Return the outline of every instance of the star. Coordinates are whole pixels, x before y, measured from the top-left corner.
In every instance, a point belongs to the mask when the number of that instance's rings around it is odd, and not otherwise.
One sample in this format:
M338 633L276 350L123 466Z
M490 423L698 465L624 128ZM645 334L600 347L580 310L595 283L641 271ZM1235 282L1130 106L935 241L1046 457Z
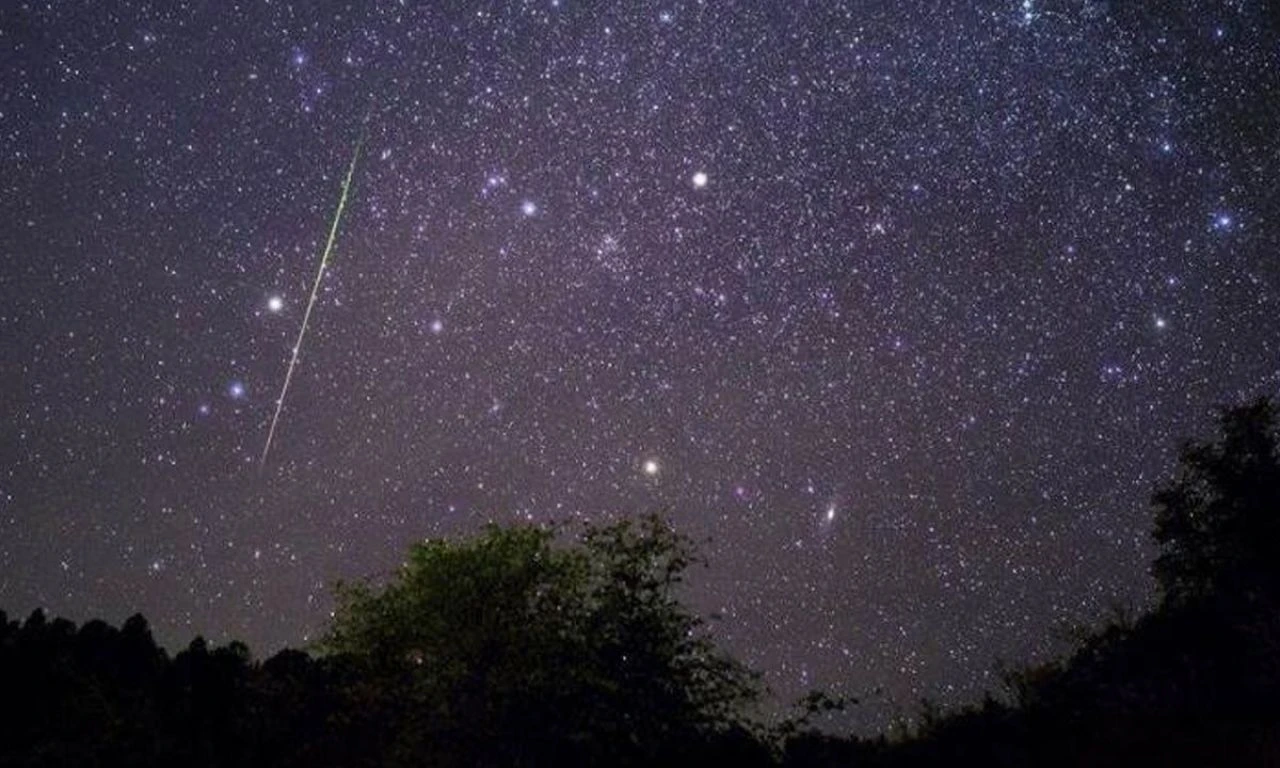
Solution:
M520 208L522 214L526 217L534 217L539 211L539 207L534 201L526 199L527 200L522 201Z
M267 305L268 312L277 313L281 312L284 306L284 301L282 297L278 295L273 295L268 298Z
M1029 25L1036 19L1039 14L1035 8L1034 0L1022 0L1021 7L1023 25Z
M702 171L696 171L691 178L691 183L695 189L701 189L706 187L709 182L708 174Z
M487 176L481 190L481 195L486 197L503 187L506 186L507 180L504 174L498 173L494 173Z
M658 475L661 468L659 463L656 459L650 458L643 461L642 466L642 472L646 475L652 477Z

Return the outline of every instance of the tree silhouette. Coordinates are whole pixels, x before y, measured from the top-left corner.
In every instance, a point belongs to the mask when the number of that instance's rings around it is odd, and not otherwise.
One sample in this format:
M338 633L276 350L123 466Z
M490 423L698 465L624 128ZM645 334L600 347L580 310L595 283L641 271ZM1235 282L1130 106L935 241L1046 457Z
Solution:
M357 665L361 672L349 693L359 710L382 724L384 758L390 762L420 760L425 754L440 765L645 764L690 760L709 744L741 740L752 731L743 709L759 694L752 674L715 648L699 619L682 605L676 593L684 570L695 560L692 545L655 516L587 530L576 543L559 545L549 529L489 527L476 538L456 542L430 541L414 545L404 566L387 585L345 584L338 588L338 609L322 648Z
M339 585L336 613L317 657L290 649L258 664L240 642L214 648L199 637L172 659L156 645L146 620L134 615L118 629L99 620L77 625L36 612L20 624L0 611L0 676L10 708L0 720L0 765L303 766L772 765L1120 765L1280 764L1280 464L1276 408L1268 399L1219 411L1219 436L1183 445L1178 474L1153 495L1158 556L1152 568L1163 598L1153 611L1082 635L1070 656L1006 674L1013 700L989 698L951 714L926 707L916 731L905 738L844 739L814 727L819 717L842 708L844 700L817 693L802 700L803 714L767 731L750 714L761 693L756 677L714 645L703 622L679 600L682 580L697 558L693 545L656 516L586 529L574 540L543 528L491 526L470 539L417 543L391 579Z
M171 659L155 642L145 618L133 616L118 629L96 619L81 626L36 611L22 624L0 612L0 674L8 706L0 722L0 765L269 766L521 765L612 765L767 764L772 759L761 728L744 713L760 692L754 676L715 647L700 620L677 599L683 572L696 560L690 542L655 518L587 529L576 542L559 542L551 531L525 527L488 529L472 539L414 545L403 568L383 587L361 582L340 588L338 609L321 657L290 649L258 664L241 642L215 647L198 637Z
M945 713L926 705L913 732L898 740L862 741L800 731L783 742L783 764L790 766L843 765L916 766L952 765L1037 766L1148 765L1280 765L1280 453L1277 449L1277 411L1271 400L1260 399L1241 406L1220 409L1216 438L1183 444L1177 475L1153 494L1154 536L1161 547L1152 568L1163 600L1139 618L1121 614L1105 626L1076 638L1076 647L1067 657L1004 672L1008 695Z
M1272 602L1280 595L1280 455L1277 451L1276 408L1268 399L1259 399L1247 405L1222 410L1219 415L1221 437L1213 442L1187 442L1181 449L1181 471L1176 479L1155 493L1156 510L1155 538L1162 549L1152 568L1166 602L1175 605L1215 596Z

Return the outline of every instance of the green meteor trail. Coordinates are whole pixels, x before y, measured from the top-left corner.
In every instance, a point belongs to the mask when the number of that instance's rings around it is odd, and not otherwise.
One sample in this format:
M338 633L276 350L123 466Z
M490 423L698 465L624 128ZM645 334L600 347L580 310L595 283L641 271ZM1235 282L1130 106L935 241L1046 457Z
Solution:
M265 466L290 384L298 360L301 347L318 294L320 285L334 246L338 229L348 198L351 184L362 149L364 138L363 133L356 144L342 187L340 198L329 230L327 239L306 307L297 339L292 349L291 357L279 396L261 457L260 468Z

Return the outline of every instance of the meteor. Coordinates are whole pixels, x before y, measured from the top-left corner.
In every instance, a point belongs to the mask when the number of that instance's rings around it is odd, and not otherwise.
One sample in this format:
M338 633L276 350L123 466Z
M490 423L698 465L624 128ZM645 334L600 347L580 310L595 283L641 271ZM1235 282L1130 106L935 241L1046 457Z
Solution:
M274 436L300 352L312 312L318 296L318 291L334 246L338 229L348 198L351 184L364 142L363 132L354 149L353 154L342 185L340 198L329 230L327 239L306 307L297 339L292 349L291 357L275 408L260 461L260 468L265 467Z

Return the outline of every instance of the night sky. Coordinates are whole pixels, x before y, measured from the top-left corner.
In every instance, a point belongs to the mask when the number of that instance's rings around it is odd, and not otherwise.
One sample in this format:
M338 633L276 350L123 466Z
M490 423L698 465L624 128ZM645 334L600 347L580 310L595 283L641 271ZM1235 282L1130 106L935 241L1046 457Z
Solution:
M1261 2L853 2L263 2L65 1L0 7L0 607L19 617L36 607L79 620L144 613L174 650L196 635L246 640L259 655L314 639L327 619L332 581L390 572L414 539L475 532L484 522L606 520L661 508L704 546L710 567L691 573L691 600L721 617L714 631L785 698L819 685L908 707L922 694L958 702L993 684L992 662L1035 660L1061 648L1055 627L1103 620L1112 604L1150 604L1150 490L1173 469L1178 438L1209 433L1212 406L1280 389L1280 20ZM267 464L258 461L349 160L363 132L363 154Z

